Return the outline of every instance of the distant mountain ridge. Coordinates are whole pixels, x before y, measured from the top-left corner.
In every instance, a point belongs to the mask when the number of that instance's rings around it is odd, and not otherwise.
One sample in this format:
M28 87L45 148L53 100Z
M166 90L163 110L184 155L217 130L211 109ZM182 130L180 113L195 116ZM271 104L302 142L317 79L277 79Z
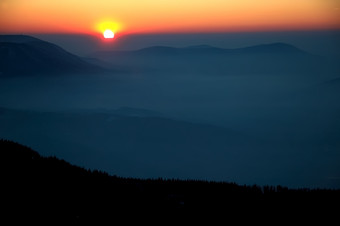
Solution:
M209 53L232 54L238 54L243 53L241 54L260 53L269 53L274 54L272 53L281 54L283 53L288 54L306 54L308 53L292 45L284 43L278 42L276 43L264 44L240 48L231 49L215 47L210 45L204 45L206 44L191 46L180 48L165 46L153 46L137 50L127 51L100 51L96 53L108 53L106 54L115 53L134 53L153 54L157 53L161 54L200 54Z
M220 48L208 45L200 45L184 47L180 48L164 46L153 46L137 50L129 51L100 51L93 54L92 56L108 62L112 62L116 65L125 65L127 70L135 67L139 71L155 72L176 73L181 72L191 74L220 75L251 74L290 75L304 74L307 75L320 75L328 71L334 70L336 67L320 56L314 55L287 43L278 42L233 49Z
M34 74L47 74L70 73L84 73L101 71L102 69L86 62L79 57L68 52L56 45L30 36L22 35L0 35L0 76L15 75L22 75L22 76Z

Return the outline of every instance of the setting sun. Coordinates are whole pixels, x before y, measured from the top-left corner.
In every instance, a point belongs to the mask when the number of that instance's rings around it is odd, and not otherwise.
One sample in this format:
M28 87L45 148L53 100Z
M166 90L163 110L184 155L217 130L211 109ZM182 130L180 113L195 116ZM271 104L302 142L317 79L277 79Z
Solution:
M109 39L115 38L114 37L114 33L109 29L108 29L104 31L103 34L104 38Z
M0 0L0 32L5 33L91 33L98 32L102 33L108 28L115 34L123 32L124 34L131 33L186 33L197 32L201 33L218 32L261 31L321 30L331 30L340 28L339 12L340 0L278 0L274 1L262 0L251 0L231 1L213 0L208 2L204 0L175 1L169 0L147 0L143 1L137 0L113 1L105 0L97 2L76 0L51 0L47 1L41 0L28 1L24 0ZM76 13L73 8L77 8ZM206 16L202 16L203 11Z

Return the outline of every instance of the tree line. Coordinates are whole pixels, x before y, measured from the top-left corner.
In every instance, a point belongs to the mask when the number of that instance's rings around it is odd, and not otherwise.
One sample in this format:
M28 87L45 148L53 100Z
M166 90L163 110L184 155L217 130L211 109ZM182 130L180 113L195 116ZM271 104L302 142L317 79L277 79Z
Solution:
M309 218L319 216L329 219L338 211L337 207L340 202L340 190L322 189L292 189L282 186L239 185L235 183L194 180L165 179L161 178L153 179L124 178L96 170L91 170L79 167L54 157L44 157L30 148L12 141L0 140L0 151L2 198L2 215L10 217L12 221L36 222L85 223L95 223L114 222L121 218L127 222L134 220L148 221L161 217L170 221L186 219L192 221L219 219L229 220L233 219L241 221L252 219L265 219L269 216L286 217L304 216Z

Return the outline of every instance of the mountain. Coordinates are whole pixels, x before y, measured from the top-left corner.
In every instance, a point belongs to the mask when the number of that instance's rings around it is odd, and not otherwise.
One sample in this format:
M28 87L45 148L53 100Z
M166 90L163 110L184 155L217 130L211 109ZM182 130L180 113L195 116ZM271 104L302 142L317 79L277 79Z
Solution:
M159 113L144 109L137 109L124 107L111 112L78 112L74 113L62 112L58 113L52 112L39 112L15 110L0 108L0 137L19 141L49 152L41 154L48 155L55 154L73 163L106 171L110 173L118 173L123 176L129 176L149 178L149 177L184 178L188 175L193 178L227 178L232 172L218 173L218 169L225 168L228 164L228 168L239 167L244 164L241 160L244 151L232 147L237 147L244 142L245 137L237 131L230 130L225 128L159 117ZM214 166L210 165L214 158L218 159Z
M87 73L104 71L102 69L89 63L88 63L79 57L68 52L56 45L30 36L22 35L0 35L0 76L15 75L21 75L44 74L73 73Z
M266 44L247 47L243 48L229 49L215 47L208 45L202 45L190 46L182 48L169 47L165 46L154 46L138 50L130 51L105 51L97 52L98 55L103 54L109 55L120 54L124 53L127 54L151 54L149 55L156 54L172 54L176 55L189 54L223 54L227 55L240 54L285 54L308 54L308 53L292 45L284 43L272 43L270 44Z
M133 51L103 51L94 53L92 56L118 65L124 65L128 68L138 68L138 71L152 71L172 73L177 72L181 72L197 74L218 75L245 74L270 74L274 75L281 74L304 74L308 75L313 74L319 74L331 70L329 66L322 57L317 56L304 51L292 45L284 43L271 43L241 48L231 49L219 48L207 45L190 46L182 48L178 48L163 46L155 46Z
M111 111L84 111L70 112L66 111L50 112L23 110L14 110L6 108L0 108L0 138L12 140L29 145L45 156L55 155L77 165L92 169L96 169L126 177L151 178L177 178L184 179L188 178L205 180L228 181L244 184L258 183L258 185L277 184L292 187L305 187L340 188L338 180L327 179L338 176L337 168L340 157L337 147L340 147L338 136L339 121L332 115L323 114L323 109L319 109L320 115L316 115L317 111L310 111L306 108L298 108L296 113L292 114L284 108L278 116L265 112L260 108L256 109L263 118L256 117L256 112L252 113L252 120L244 120L250 127L257 126L254 130L228 126L217 126L196 122L189 122L182 119L167 118L153 111L125 107ZM244 119L237 116L227 116L238 122ZM274 111L271 106L264 110ZM304 162L305 157L310 160ZM323 167L327 163L327 168Z
M269 220L268 215L289 220L304 219L305 223L311 213L323 220L334 220L337 215L333 204L340 201L340 190L316 190L302 189L294 190L279 186L274 187L270 186L260 187L255 185L251 186L242 186L232 183L220 182L169 180L159 179L145 180L112 176L104 172L84 169L54 157L44 157L30 148L8 140L0 140L2 191L4 195L1 204L6 207L2 211L3 220L9 220L13 223L26 222L43 223L70 223L85 224L94 223L98 225L119 222L129 223L138 219L139 223L155 222L164 221L168 223L186 219L192 222L206 220L211 223L220 223L228 214L228 221L234 221L243 222L241 216L251 216L251 222Z
M236 52L242 53L255 54L253 53L260 54L293 54L308 55L308 53L292 45L284 43L273 43L269 44L265 44L254 46L247 47L238 49L235 49Z
M31 36L23 35L0 35L0 42L18 43L23 43L36 42L40 42L43 41L39 39Z

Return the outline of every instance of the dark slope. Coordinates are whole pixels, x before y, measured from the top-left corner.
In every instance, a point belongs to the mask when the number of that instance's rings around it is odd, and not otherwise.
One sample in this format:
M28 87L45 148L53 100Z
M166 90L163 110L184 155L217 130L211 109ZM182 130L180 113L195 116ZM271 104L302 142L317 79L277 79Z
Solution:
M0 76L13 75L17 75L46 74L71 73L87 73L104 71L102 69L86 62L79 57L68 52L58 46L48 42L43 41L33 37L21 35L2 35L0 38Z
M339 190L310 190L306 189L294 190L282 187L241 186L231 183L221 183L197 181L163 180L145 180L121 178L109 175L103 172L85 170L53 157L43 157L29 148L10 141L0 140L2 185L2 201L4 218L10 219L12 223L25 222L42 222L49 224L53 222L94 224L111 223L123 220L129 223L137 219L139 223L171 221L177 222L181 219L190 220L191 223L207 220L211 223L225 221L250 222L254 223L258 220L264 222L275 216L287 221L301 219L305 221L320 219L326 221L335 219L336 205L340 200Z
M31 36L23 35L0 35L0 42L18 43L23 43L36 42L40 42L43 41L39 39Z

